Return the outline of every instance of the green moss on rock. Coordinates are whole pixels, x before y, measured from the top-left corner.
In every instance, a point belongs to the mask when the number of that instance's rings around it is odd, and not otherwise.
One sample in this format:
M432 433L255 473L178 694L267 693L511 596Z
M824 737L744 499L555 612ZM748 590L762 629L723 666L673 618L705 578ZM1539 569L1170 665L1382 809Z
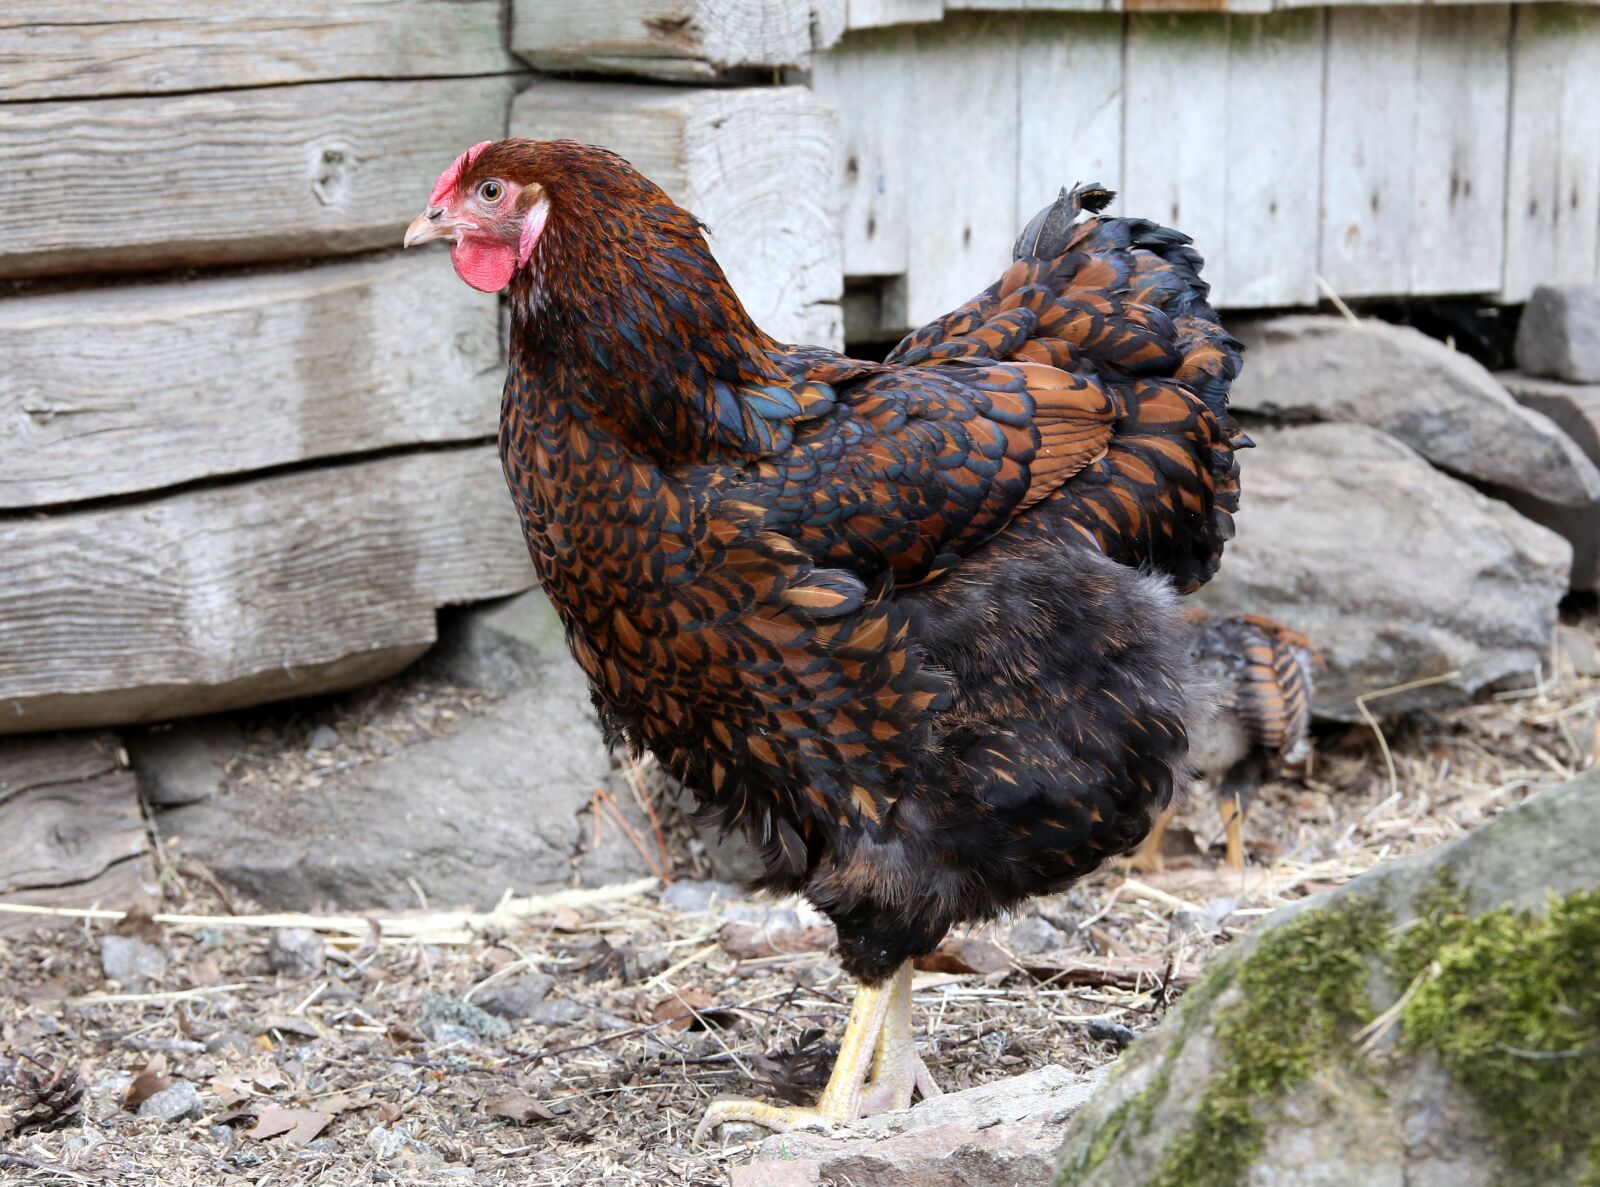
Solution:
M1356 1059L1352 1036L1374 1014L1366 990L1370 960L1386 941L1387 919L1375 906L1358 902L1307 913L1268 932L1238 967L1234 979L1240 995L1217 1016L1218 1070L1204 1087L1189 1128L1168 1149L1151 1187L1235 1187L1262 1153L1271 1108L1322 1061Z
M1584 893L1553 901L1543 915L1503 909L1469 919L1445 894L1437 896L1416 927L1396 938L1393 966L1397 975L1415 969L1416 986L1400 1015L1406 1044L1430 1052L1471 1095L1499 1139L1507 1172L1525 1183L1548 1182L1581 1172L1581 1184L1600 1184L1600 1012L1600 893Z

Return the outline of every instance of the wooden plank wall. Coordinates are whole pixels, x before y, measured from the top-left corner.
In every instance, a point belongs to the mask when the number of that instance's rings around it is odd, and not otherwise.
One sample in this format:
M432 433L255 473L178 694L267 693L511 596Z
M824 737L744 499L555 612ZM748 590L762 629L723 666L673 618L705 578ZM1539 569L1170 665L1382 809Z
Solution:
M1296 307L1319 301L1319 277L1345 298L1478 294L1521 301L1538 282L1600 277L1600 7L1555 5L1280 7L1280 11L1104 13L1096 2L1082 12L948 12L939 23L867 28L818 57L812 85L839 110L842 130L836 175L844 200L843 242L847 282L872 281L882 295L849 336L891 337L950 308L993 280L1015 229L1065 183L1097 179L1122 191L1114 210L1156 217L1190 232L1206 255L1216 302L1235 308Z
M458 283L442 253L397 254L398 240L440 171L468 144L504 135L512 95L529 77L505 45L499 0L293 0L270 11L234 0L198 5L171 0L81 0L68 10L27 0L0 16L0 467L0 734L177 716L341 688L397 670L432 643L437 606L518 591L533 579L492 445L503 373L497 302Z

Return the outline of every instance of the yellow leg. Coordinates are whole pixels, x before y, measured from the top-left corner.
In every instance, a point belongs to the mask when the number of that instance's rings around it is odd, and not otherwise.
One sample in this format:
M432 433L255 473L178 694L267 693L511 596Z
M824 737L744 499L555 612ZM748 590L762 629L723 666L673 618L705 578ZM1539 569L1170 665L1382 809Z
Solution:
M1164 869L1164 859L1162 853L1165 833L1171 821L1176 816L1177 808L1175 804L1167 807L1158 818L1151 831L1133 854L1130 860L1131 869L1145 874L1160 872Z
M1241 870L1245 865L1245 857L1242 836L1242 825L1243 813L1242 806L1236 796L1228 795L1221 798L1219 805L1220 813L1226 830L1226 853L1225 860L1228 867Z
M913 1046L910 1030L911 964L907 961L885 986L858 986L830 1080L815 1107L783 1107L742 1099L722 1099L710 1105L696 1130L693 1141L699 1143L719 1125L729 1121L749 1121L783 1133L795 1129L827 1129L856 1120L867 1114L909 1106L913 1087L929 1096L939 1093Z

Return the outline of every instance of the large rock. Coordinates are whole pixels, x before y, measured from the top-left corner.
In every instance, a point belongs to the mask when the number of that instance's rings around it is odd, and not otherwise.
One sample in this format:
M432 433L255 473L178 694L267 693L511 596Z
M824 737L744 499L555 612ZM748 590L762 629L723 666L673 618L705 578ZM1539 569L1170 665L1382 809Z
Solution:
M1600 384L1573 384L1511 372L1496 376L1521 403L1547 417L1573 439L1592 461L1600 465ZM1571 581L1573 589L1600 591L1600 502L1577 508L1553 507L1533 499L1509 498L1524 513L1565 536L1575 548Z
M1133 1047L1070 1126L1060 1159L1059 1187L1235 1183L1279 1187L1490 1187L1506 1183L1574 1186L1600 1181L1600 908L1600 772L1592 771L1571 784L1546 792L1453 844L1375 869L1344 887L1277 912L1216 962L1171 1018Z
M434 903L491 906L508 887L521 892L573 882L604 883L652 872L637 849L609 815L603 816L597 849L591 812L597 787L610 788L611 800L640 838L651 835L614 768L590 705L585 679L570 658L543 596L537 592L470 612L448 626L436 670L476 678L495 694L482 711L458 715L449 732L395 744L388 752L343 759L340 749L310 751L314 764L310 778L247 795L237 789L161 814L160 827L227 881L270 906L301 907L330 903L360 907L416 905L413 879Z
M1436 465L1468 480L1526 494L1562 508L1589 505L1600 499L1600 470L1552 421L1518 404L1493 375L1473 359L1413 329L1375 321L1352 323L1343 318L1297 315L1232 326L1246 343L1248 364L1229 395L1233 406L1243 412L1295 421L1338 421L1371 425L1406 443Z
M1525 306L1519 325L1515 348L1519 368L1536 375L1550 376L1573 382L1589 383L1600 382L1600 283L1560 287L1538 285Z
M773 1136L760 1143L757 1160L771 1162L812 1161L826 1181L890 1187L1046 1187L1069 1119L1089 1100L1098 1079L1049 1065L1034 1072L925 1101L909 1110L870 1117L841 1135L801 1132Z
M1354 721L1357 695L1459 670L1452 680L1369 702L1375 714L1459 702L1487 683L1533 672L1545 652L1567 582L1571 548L1560 537L1432 467L1409 448L1376 429L1347 423L1253 430L1259 448L1242 454L1244 496L1237 537L1229 544L1220 573L1196 597L1214 610L1266 613L1310 635L1329 663L1317 681L1316 710L1320 715Z

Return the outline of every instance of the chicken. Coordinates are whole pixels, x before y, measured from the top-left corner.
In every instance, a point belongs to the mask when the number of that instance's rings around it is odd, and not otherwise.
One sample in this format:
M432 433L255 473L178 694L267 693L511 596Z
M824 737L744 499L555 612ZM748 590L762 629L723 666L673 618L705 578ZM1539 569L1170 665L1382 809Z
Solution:
M1112 197L1098 186L1066 192L1027 227L1002 278L966 305L910 336L882 363L774 341L751 321L707 247L700 223L614 153L577 143L510 140L472 147L443 173L405 243L449 240L456 272L473 287L510 294L511 360L499 431L503 466L537 570L612 739L652 751L725 827L743 829L761 850L764 888L804 894L837 925L842 966L859 982L837 1062L815 1109L721 1100L709 1109L698 1132L737 1118L779 1129L840 1123L938 1091L911 1040L910 965L958 922L996 915L1030 895L1057 890L1138 843L1185 775L1187 638L1176 595L1214 573L1237 501L1236 433L1225 398L1239 363L1237 344L1218 327L1186 237L1141 220L1088 217Z
M1252 614L1215 615L1193 608L1183 614L1194 630L1191 651L1196 681L1209 685L1216 699L1214 716L1199 725L1191 721L1191 764L1215 791L1226 835L1226 865L1241 869L1245 864L1242 823L1250 797L1271 768L1280 773L1304 772L1311 758L1311 702L1314 692L1313 671L1323 660L1308 638L1274 619ZM1162 842L1174 809L1169 807L1131 860L1134 868L1148 872L1162 868Z

